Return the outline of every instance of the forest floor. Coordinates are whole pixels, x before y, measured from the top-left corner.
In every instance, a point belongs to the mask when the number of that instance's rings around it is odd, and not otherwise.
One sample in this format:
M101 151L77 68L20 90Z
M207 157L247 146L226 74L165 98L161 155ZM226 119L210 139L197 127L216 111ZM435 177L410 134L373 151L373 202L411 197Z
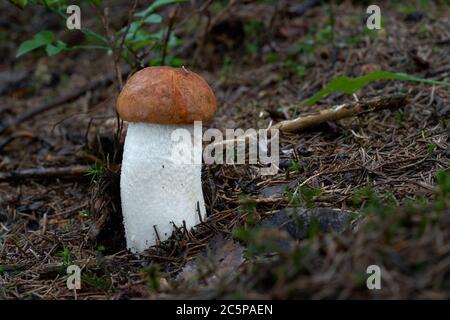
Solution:
M168 240L140 255L130 254L124 247L118 188L118 166L110 163L106 173L94 166L94 176L11 179L0 181L0 299L255 298L450 298L450 149L449 138L450 92L449 87L398 81L376 81L352 96L333 93L312 107L298 107L300 103L338 75L357 76L376 70L403 72L419 77L450 82L450 7L443 2L428 2L427 8L413 7L407 1L383 6L383 30L370 32L364 27L365 7L346 1L334 7L335 24L331 26L328 4L305 9L286 0L274 11L274 5L250 1L237 4L222 15L208 31L201 49L192 45L197 33L187 27L175 31L185 45L179 54L187 68L199 73L210 83L218 99L218 115L206 126L217 128L265 128L270 124L342 103L401 94L408 95L409 103L403 108L385 110L326 124L298 134L282 134L280 141L280 171L274 176L263 176L251 165L204 165L203 177L208 219L189 233L180 229ZM50 168L103 163L112 152L115 121L116 84L110 84L87 91L77 98L33 117L0 134L0 172L43 167ZM75 51L52 57L36 54L14 58L17 45L41 28L58 29L57 19L38 10L22 11L8 3L2 3L0 66L0 128L36 105L49 102L113 73L112 60L102 51ZM75 291L66 288L66 267L72 264L82 267L82 289ZM368 290L366 286L366 268L371 265L379 266L382 273L382 290ZM125 19L129 5L128 1L114 1L112 16ZM94 239L91 234L106 213L107 221ZM95 16L85 13L83 23L95 25ZM313 217L304 225L296 224L293 217ZM70 41L79 41L74 33Z

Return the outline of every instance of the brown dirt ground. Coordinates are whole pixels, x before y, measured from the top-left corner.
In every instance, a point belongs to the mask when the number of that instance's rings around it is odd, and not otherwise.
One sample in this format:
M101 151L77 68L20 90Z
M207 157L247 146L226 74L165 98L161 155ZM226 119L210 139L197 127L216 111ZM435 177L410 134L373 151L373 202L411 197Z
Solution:
M342 234L322 234L310 241L294 241L304 260L304 269L296 270L295 255L285 253L248 260L236 269L233 277L223 275L219 262L200 276L198 271L190 280L176 280L177 273L188 274L186 262L192 263L223 235L232 255L241 246L229 239L233 228L251 223L241 196L246 195L253 199L252 213L259 219L270 217L271 213L292 204L287 196L265 197L261 189L293 182L322 190L313 200L313 206L360 211L352 200L355 192L370 184L382 202L400 206L414 199L435 199L436 172L450 167L449 123L450 92L447 87L394 81L380 81L358 92L358 99L389 96L400 92L409 96L412 101L402 110L389 110L344 120L297 134L283 135L281 141L281 170L276 176L262 177L250 166L204 166L204 178L209 214L208 221L189 234L180 230L172 239L139 256L124 251L119 229L103 231L98 241L88 240L88 234L103 209L117 215L117 173L111 172L98 184L91 184L89 178L33 180L0 182L0 299L74 299L75 293L67 289L63 266L72 261L83 267L84 287L75 294L77 299L169 298L186 296L204 298L237 297L280 298L449 298L450 286L450 222L448 205L438 220L423 231L419 226L424 210L397 209L395 216L403 222L398 233L386 240L386 229L393 218L374 218L379 231L368 232L363 228ZM448 4L431 2L419 20L398 3L383 6L384 30L373 37L365 33L363 26L364 7L347 1L335 6L335 49L320 37L320 30L328 22L327 5L311 8L301 17L289 11L295 5L285 1L274 16L272 5L250 2L233 7L207 36L205 47L197 52L197 65L192 64L193 48L188 46L181 54L187 65L204 76L216 92L219 110L210 126L220 128L264 128L269 124L328 106L353 101L355 97L333 94L312 107L294 108L297 103L338 75L356 76L373 69L399 71L422 77L449 81L450 59L450 10ZM0 171L34 167L51 167L92 163L92 156L103 157L98 147L108 148L114 132L115 85L85 93L74 101L39 115L0 136L0 142L11 137L16 138L0 150ZM51 57L30 54L19 59L13 58L17 43L29 37L37 26L51 27L54 22L40 11L25 12L3 3L0 8L6 17L0 31L8 37L4 43L0 71L27 72L27 84L0 96L0 122L4 123L37 104L53 99L111 73L112 65L102 52L78 51ZM374 294L361 287L360 277L370 263L381 264L386 271L386 289ZM289 54L289 45L312 36L317 42L311 55ZM126 18L127 2L121 1L112 6L118 21ZM254 20L262 21L266 29L260 32L243 31ZM189 43L197 34L179 28L179 36ZM306 67L304 76L289 64L291 60ZM291 160L298 160L302 169L295 172L289 169ZM257 43L258 53L248 52L247 43ZM95 25L95 18L87 14L85 23ZM94 213L92 217L83 216L87 209Z

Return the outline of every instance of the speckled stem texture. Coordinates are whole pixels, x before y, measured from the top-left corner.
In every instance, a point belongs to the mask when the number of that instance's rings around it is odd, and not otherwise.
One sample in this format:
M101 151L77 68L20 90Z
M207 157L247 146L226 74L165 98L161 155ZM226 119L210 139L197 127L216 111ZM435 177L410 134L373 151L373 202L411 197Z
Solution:
M129 123L125 144L121 173L121 198L127 246L132 252L140 252L155 244L157 240L156 228L160 241L170 237L174 229L172 222L178 227L182 227L184 221L188 230L200 222L199 212L205 218L205 211L201 181L201 144L194 144L194 125L166 125L142 123ZM193 158L194 153L197 158Z

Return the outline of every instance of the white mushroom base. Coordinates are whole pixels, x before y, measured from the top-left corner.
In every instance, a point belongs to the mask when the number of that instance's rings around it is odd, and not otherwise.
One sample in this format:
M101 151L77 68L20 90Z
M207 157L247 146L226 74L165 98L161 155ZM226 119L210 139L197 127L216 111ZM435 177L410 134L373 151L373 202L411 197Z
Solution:
M188 153L193 153L193 138L194 125L165 125L141 123L129 123L128 129L125 141L121 173L121 200L127 246L132 252L140 252L156 244L157 236L162 241L170 237L174 229L172 222L178 227L182 227L184 222L187 228L191 228L200 222L199 210L203 219L205 215L205 211L201 180L201 162L194 164L178 153L173 151L181 149ZM191 140L182 139L178 142L172 140L172 134L175 129L187 129L192 138ZM200 151L195 150L201 158L201 143Z

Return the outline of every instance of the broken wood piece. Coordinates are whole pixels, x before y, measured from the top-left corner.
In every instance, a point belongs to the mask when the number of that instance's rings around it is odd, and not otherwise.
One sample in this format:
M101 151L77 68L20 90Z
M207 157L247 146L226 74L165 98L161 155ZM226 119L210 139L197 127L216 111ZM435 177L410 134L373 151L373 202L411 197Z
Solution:
M371 112L374 112L385 109L396 109L405 106L409 100L406 95L393 95L395 96L384 98L376 98L363 102L359 101L336 106L313 113L301 116L295 119L283 121L273 125L266 130L270 131L272 129L277 129L284 133L296 133L305 129L317 126L324 123L338 120ZM232 139L225 140L212 143L212 146L223 145L234 145L234 143L248 140L257 139L258 134L255 130L251 132Z
M283 132L293 133L328 122L335 121L365 113L377 111L390 108L399 108L405 106L408 102L407 96L402 95L385 98L378 98L362 102L361 101L339 105L334 107L319 111L315 113L301 116L295 119L283 121L272 126L270 129L278 129Z
M72 177L85 176L91 166L81 165L73 165L75 166L57 167L41 168L37 168L19 169L8 172L0 172L0 181L18 180L32 178L44 178L67 177Z
M51 101L46 102L31 109L25 112L20 114L10 122L0 126L0 134L6 131L39 114L50 110L58 107L66 103L76 100L87 92L92 91L100 87L108 86L113 83L116 76L114 73L112 73L101 79L92 82L88 85L84 87L74 90L63 96L61 96ZM122 77L128 75L130 72L130 68L126 68L126 69L122 71Z
M4 141L0 142L0 151L16 139L24 137L24 138L33 139L37 138L37 136L31 132L27 131L18 131L20 132L16 132L5 139Z

